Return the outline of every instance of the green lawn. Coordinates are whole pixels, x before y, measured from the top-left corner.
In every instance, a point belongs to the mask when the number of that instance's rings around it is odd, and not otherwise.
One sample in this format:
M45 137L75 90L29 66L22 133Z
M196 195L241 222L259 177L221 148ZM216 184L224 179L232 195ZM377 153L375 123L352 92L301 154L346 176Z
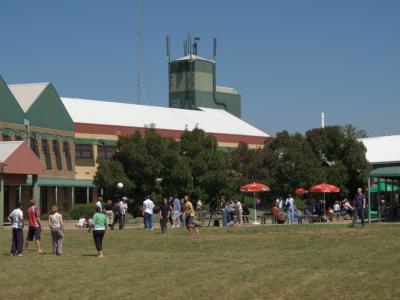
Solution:
M219 228L200 228L200 236L188 236L184 230L170 230L163 236L156 230L151 232L136 228L122 231L107 232L104 247L105 259L97 258L91 236L86 231L68 230L65 234L64 257L52 257L51 252L49 230L44 231L43 248L45 253L38 255L32 248L22 257L8 257L11 230L0 230L1 260L0 299L162 299L333 299L337 298L352 299L400 299L400 225L372 225L365 229L350 229L343 225L324 225L264 226L223 229Z

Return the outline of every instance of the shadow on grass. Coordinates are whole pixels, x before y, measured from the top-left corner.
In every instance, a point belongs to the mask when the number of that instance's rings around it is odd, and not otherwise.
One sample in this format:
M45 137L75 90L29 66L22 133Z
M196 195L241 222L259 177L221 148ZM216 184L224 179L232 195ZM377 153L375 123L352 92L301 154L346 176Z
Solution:
M96 257L99 255L95 254L82 254L83 257Z

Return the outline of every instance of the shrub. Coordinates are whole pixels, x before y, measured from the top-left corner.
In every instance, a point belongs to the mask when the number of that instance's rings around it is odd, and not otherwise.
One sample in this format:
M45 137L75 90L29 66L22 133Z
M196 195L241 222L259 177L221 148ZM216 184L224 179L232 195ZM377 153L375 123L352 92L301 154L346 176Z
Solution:
M89 215L91 217L95 212L95 204L93 203L89 204L78 204L73 207L69 212L70 218L71 219L75 220L80 218L81 217L85 217Z

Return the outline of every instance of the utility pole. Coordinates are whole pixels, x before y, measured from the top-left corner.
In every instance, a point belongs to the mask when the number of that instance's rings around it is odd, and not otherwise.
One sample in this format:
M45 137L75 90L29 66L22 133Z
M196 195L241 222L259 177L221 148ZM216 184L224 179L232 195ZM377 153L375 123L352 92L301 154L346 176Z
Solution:
M136 71L137 91L137 103L140 104L141 102L141 94L142 96L141 87L141 27L140 4L140 0L136 0Z

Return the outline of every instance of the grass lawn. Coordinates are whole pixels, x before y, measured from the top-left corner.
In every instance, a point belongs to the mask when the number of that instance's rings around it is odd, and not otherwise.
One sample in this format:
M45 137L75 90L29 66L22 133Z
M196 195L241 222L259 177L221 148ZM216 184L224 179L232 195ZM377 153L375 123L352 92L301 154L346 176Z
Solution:
M200 236L188 236L184 230L168 230L167 235L161 235L158 230L152 232L137 228L120 231L107 232L104 247L105 258L97 258L91 236L84 230L66 230L63 257L51 256L51 241L48 229L44 231L43 254L36 254L33 247L21 257L8 257L11 230L0 230L1 259L0 299L162 299L333 299L337 298L352 299L400 299L400 225L372 225L364 229L349 229L344 225L321 225L265 226L233 228L200 228Z

